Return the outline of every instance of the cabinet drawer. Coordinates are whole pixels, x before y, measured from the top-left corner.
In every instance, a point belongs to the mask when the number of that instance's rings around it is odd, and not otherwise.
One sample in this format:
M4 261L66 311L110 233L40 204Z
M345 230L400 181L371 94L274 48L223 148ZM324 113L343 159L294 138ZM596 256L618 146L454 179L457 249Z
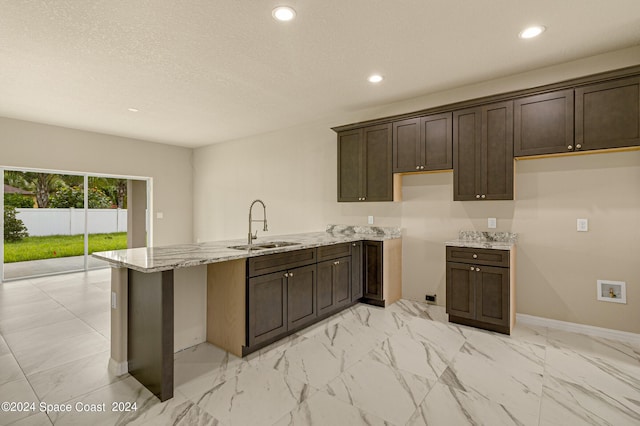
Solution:
M317 258L318 262L352 255L351 254L351 243L340 243L326 246L322 246L317 248Z
M449 262L471 263L481 265L509 267L509 250L504 250L486 249L448 246L446 249L446 260Z
M293 268L312 264L316 262L316 248L297 250L293 251L268 255L253 257L248 260L248 275L251 277L265 274L273 272L282 271Z

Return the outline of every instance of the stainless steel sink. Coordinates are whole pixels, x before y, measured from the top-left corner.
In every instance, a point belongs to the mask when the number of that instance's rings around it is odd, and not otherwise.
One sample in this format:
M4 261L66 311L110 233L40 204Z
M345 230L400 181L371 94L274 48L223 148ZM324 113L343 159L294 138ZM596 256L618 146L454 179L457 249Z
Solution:
M288 246L299 245L300 243L293 242L279 241L275 241L271 242L267 242L252 244L251 245L247 244L227 247L231 249L242 250L259 250L279 248Z

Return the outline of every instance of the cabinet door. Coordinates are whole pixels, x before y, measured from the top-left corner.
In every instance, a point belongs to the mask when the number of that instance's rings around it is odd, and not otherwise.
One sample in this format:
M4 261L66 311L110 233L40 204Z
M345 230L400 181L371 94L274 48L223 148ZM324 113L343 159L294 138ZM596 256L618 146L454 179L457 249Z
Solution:
M247 338L249 347L287 332L287 279L284 272L278 272L249 279L248 286L248 334Z
M421 159L423 159L421 137L421 118L414 118L393 123L393 172L406 172L419 171L422 164Z
M420 129L421 149L420 162L421 170L445 170L453 168L452 159L452 113L443 113L420 118Z
M292 329L303 325L313 321L317 315L316 292L316 264L304 267L298 268L288 271L287 289L288 309L287 315L288 321L288 329Z
M483 266L477 266L474 272L476 289L476 319L483 322L493 324L505 326L509 326L510 322L510 314L509 305L510 301L509 282L510 277L508 268L503 268Z
M575 144L576 150L588 150L623 147L640 145L640 77L633 77L577 88L575 92Z
M514 101L514 153L515 157L568 152L573 150L574 142L574 93L572 89L521 98Z
M383 301L382 262L382 242L372 241L365 241L363 244L363 251L364 275L363 279L364 283L364 297L380 301Z
M364 181L365 190L363 194L365 201L393 201L392 143L392 124L385 124L368 127L363 130L365 161L363 181Z
M334 310L335 305L334 304L335 299L333 281L333 261L329 260L317 264L317 311L319 316L325 314Z
M476 274L475 269L472 265L452 262L447 262L446 283L446 312L450 315L470 319L476 319L476 297L475 278Z
M364 160L363 151L363 134L362 129L357 129L338 133L338 201L359 201L364 192L363 177Z
M352 243L351 252L352 267L351 269L352 273L351 282L351 302L355 301L363 297L363 290L362 267L362 242Z
M343 257L333 262L334 270L334 277L333 281L334 291L334 303L337 308L347 305L351 302L351 282L352 268L351 257Z
M513 100L489 105L483 107L483 115L482 119L483 131L480 168L481 172L481 199L492 200L513 200Z
M454 201L475 200L477 195L481 194L480 181L480 161L482 142L482 112L480 107L466 109L453 112L453 158L454 180Z

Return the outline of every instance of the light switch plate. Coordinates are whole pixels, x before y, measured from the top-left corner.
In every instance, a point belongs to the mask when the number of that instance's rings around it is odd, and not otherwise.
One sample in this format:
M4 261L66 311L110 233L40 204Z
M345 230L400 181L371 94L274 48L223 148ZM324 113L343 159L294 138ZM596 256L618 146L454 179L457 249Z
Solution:
M115 292L111 292L111 305L112 309L117 309L117 295Z
M163 212L157 212L156 214L156 218L159 219L163 219Z
M368 223L369 225L373 225L374 223L374 216L368 216Z
M577 231L580 232L587 232L588 230L588 219L579 219L581 218L577 219Z
M495 218L488 218L488 228L493 229L495 229L497 226L497 219Z

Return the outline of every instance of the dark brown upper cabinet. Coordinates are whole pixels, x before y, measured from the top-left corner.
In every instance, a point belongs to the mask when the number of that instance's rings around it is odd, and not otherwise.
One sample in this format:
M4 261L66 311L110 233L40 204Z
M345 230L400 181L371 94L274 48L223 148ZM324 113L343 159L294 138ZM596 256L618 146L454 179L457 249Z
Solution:
M452 113L443 113L399 121L393 123L393 173L452 169Z
M575 88L575 150L590 150L625 147L640 145L640 77L637 76Z
M514 104L514 157L571 152L574 148L574 89L569 89L515 99Z
M454 201L479 200L513 200L513 101L507 101L460 110L453 112L453 158L454 180Z
M392 124L382 124L338 133L338 202L359 201L393 201L392 144Z

